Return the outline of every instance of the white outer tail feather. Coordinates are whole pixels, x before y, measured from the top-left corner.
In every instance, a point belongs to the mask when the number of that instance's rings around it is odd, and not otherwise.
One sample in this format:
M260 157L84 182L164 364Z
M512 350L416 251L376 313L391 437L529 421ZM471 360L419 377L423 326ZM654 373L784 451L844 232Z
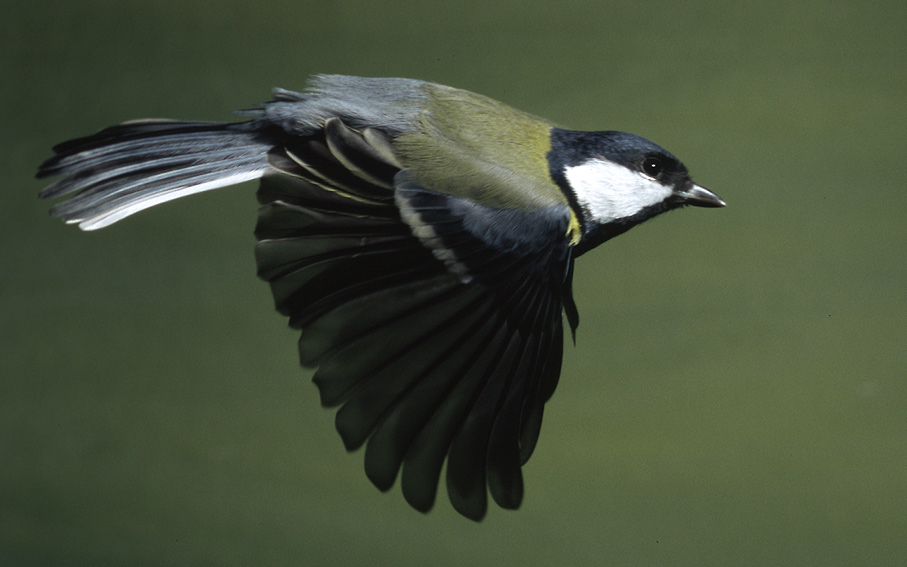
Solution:
M134 214L157 205L186 196L258 179L269 169L266 167L259 170L247 171L200 184L190 185L182 188L169 190L159 194L151 195L99 214L82 217L74 217L66 220L66 224L77 224L80 229L86 231L92 231L106 227Z

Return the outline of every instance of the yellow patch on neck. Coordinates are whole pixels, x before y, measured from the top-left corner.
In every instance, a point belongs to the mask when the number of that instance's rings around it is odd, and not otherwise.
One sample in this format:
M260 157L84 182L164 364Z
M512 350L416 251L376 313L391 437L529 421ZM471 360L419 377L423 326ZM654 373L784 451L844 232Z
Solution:
M575 246L580 243L582 236L582 227L576 214L571 207L570 216L570 220L566 234L570 239L570 245Z

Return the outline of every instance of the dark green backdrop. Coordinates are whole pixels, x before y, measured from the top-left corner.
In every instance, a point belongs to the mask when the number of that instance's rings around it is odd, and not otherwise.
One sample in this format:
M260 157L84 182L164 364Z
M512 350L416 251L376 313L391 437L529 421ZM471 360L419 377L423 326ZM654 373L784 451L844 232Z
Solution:
M896 565L907 559L907 182L907 40L907 4L902 2L690 2L512 1L462 3L315 1L37 1L4 7L0 64L0 169L5 187L0 232L0 562L4 565L717 565ZM726 210L689 209L665 216L610 243L579 261L575 283L582 317L576 348L569 347L560 387L548 408L540 446L524 471L529 493L517 514L495 510L478 526L453 514L444 497L428 517L409 509L396 489L382 496L363 477L360 454L346 455L308 374L296 367L295 338L272 308L267 286L255 280L253 256L254 186L247 185L176 202L89 235L49 218L32 174L54 143L138 116L228 120L230 111L268 99L271 86L299 88L313 71L424 78L475 90L574 128L628 130L653 139L682 157L699 181L729 201Z

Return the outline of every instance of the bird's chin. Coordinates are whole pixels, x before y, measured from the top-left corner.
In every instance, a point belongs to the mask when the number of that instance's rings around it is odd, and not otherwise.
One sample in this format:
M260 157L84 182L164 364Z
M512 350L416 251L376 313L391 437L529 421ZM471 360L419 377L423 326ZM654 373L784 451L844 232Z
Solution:
M575 249L575 256L578 256L625 232L647 220L664 212L682 206L686 203L667 200L660 203L646 207L635 214L591 227L586 229L582 239Z

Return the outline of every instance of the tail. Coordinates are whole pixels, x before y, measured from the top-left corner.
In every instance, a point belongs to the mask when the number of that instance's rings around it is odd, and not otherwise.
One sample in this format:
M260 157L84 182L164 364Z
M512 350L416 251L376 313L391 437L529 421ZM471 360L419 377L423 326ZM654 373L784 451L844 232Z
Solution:
M72 198L53 207L51 214L85 230L99 229L152 206L188 195L260 178L268 169L267 153L274 144L256 121L236 123L217 123L158 120L145 120L126 123L108 128L90 136L65 142L53 148L57 154L40 166L37 178L63 176L40 193L40 198L51 198L76 193Z

